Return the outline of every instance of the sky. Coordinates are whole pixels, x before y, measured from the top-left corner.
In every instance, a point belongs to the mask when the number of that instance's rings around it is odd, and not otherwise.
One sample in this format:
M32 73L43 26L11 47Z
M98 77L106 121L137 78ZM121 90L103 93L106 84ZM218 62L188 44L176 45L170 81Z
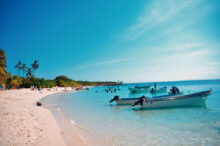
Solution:
M8 58L7 71L13 74L17 74L15 66L19 60L29 66L35 59L39 61L39 69L35 72L35 76L53 80L57 75L64 75L76 80L103 81L142 82L157 81L193 80L202 79L215 79L220 78L220 0L183 0L118 0L66 0L62 1L50 0L40 0L36 1L24 0L0 0L0 48L4 49Z

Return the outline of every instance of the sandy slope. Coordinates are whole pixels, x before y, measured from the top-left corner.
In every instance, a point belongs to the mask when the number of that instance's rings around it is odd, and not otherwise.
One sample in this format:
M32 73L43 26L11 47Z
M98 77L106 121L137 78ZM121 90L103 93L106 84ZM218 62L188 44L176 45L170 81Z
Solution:
M62 89L48 91L45 89L42 91L32 91L29 89L22 89L18 90L0 91L0 146L15 145L31 145L54 146L62 146L66 144L62 136L62 132L55 119L52 115L49 110L45 109L46 108L36 106L36 101L38 101L44 97L51 94L59 93Z

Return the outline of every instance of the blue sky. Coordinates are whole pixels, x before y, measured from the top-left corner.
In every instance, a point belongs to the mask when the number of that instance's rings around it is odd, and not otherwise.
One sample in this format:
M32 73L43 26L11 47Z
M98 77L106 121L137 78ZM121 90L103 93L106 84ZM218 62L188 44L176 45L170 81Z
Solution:
M220 78L220 1L196 0L155 0L149 1L119 0L105 1L95 0L69 1L41 0L37 1L23 0L19 1L5 0L0 0L0 48L3 48L6 52L8 60L8 71L16 75L17 71L13 68L19 59L24 63L30 65L35 59L39 60L40 67L36 72L36 76L52 79L59 75L65 75L76 80L107 81L110 80L115 81L120 80L127 82L164 81Z

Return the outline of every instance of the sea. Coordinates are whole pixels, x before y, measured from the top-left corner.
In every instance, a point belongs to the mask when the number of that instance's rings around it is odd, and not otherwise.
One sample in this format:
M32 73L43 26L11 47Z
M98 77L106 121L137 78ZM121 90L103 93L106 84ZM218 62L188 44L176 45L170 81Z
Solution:
M44 100L57 108L64 113L71 123L75 125L86 139L92 139L90 145L111 146L131 146L136 145L140 146L151 145L163 145L167 146L178 145L214 145L220 145L220 80L194 80L190 81L157 82L157 88L167 86L169 90L173 86L178 87L180 91L186 94L212 89L212 94L207 98L205 106L196 106L173 108L153 109L149 110L138 107L140 106L135 107L129 106L121 106L114 103L108 103L117 94L120 98L137 97L144 95L148 97L153 97L148 93L143 93L131 94L128 89L128 87L141 86L149 85L154 86L154 82L140 83L132 83L111 87L106 86L92 87L89 91L68 92L56 95L48 96ZM117 88L116 92L105 92L109 88ZM161 95L165 95L168 93L161 93Z

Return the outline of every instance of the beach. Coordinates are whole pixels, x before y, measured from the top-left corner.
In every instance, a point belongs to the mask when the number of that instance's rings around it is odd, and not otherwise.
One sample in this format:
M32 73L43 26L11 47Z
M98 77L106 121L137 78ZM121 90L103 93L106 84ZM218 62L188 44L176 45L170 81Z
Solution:
M93 145L97 146L128 145L219 145L220 141L219 126L220 128L219 103L220 88L219 80L213 80L207 81L194 81L164 82L158 83L158 87L167 85L169 88L172 85L178 86L182 92L186 93L191 92L195 92L212 88L214 92L208 97L205 105L200 107L164 108L166 109L145 110L128 106L118 106L114 103L110 104L107 102L116 94L122 97L137 97L143 94L130 94L128 88L136 84L130 84L122 85L116 93L112 92L108 93L105 92L106 86L93 87L88 90L76 92L70 88L66 88L45 89L38 91L31 91L30 89L8 90L0 91L0 146L16 145L51 146L70 146ZM42 106L35 106L38 101L42 102ZM144 86L152 83L138 83Z
M65 90L64 88L57 88L55 89L44 89L40 91L31 91L30 89L26 89L10 90L0 91L0 146L15 145L27 145L54 146L77 145L87 145L78 134L74 131L74 127L69 121L64 118L59 118L65 123L66 127L60 127L57 120L54 117L50 111L42 106L36 106L36 102L40 101L45 97L49 95L55 94L59 94ZM69 134L69 137L65 136Z

